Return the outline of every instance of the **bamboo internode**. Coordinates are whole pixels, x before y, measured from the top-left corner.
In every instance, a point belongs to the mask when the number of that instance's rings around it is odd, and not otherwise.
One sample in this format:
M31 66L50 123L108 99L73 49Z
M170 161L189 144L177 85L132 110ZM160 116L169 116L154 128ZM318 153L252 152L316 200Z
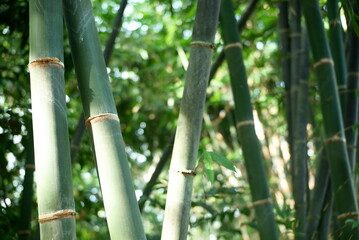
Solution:
M75 218L76 214L76 211L68 209L64 210L62 210L52 213L39 216L39 220L38 221L39 223L43 223L51 221L64 219L71 218Z

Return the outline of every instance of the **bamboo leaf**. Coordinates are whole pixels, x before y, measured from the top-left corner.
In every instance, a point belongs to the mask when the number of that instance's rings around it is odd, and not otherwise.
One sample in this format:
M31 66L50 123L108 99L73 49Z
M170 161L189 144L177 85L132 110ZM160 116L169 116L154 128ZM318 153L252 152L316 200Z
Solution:
M226 168L235 172L236 172L236 170L232 161L231 161L222 155L214 152L208 152L211 157L212 160L222 166Z

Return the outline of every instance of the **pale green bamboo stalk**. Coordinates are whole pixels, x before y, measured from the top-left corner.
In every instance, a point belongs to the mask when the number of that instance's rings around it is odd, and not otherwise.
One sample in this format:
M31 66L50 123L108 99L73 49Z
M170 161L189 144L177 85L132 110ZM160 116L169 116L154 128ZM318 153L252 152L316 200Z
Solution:
M344 239L359 239L359 233L358 229L352 229L350 224L345 223L348 218L357 220L358 210L357 202L354 190L344 134L344 130L342 116L336 82L333 61L330 53L328 41L325 32L320 9L318 1L307 0L303 0L303 11L305 18L312 52L314 60L314 67L318 80L320 98L326 139L325 141L327 149L332 182L336 208L338 212L338 218L341 229L341 234Z
M70 41L71 50L74 63L84 110L85 122L88 127L93 146L94 155L96 159L98 172L110 235L112 239L131 239L135 240L146 239L144 232L139 210L135 195L129 167L125 150L118 117L103 56L101 52L101 48L92 10L91 2L88 0L64 0L64 12L66 24Z
M260 143L256 135L253 120L253 113L249 89L247 82L247 78L241 50L242 45L239 40L239 34L235 25L236 21L231 0L222 0L220 17L222 33L225 46L225 54L230 73L231 83L235 105L235 114L236 126L243 154L251 192L253 204L255 211L259 234L261 239L278 239L277 228L273 211L273 207L269 191L264 165Z
M161 238L164 240L176 239L186 239L187 235L191 203L191 198L195 164L197 155L204 109L205 98L209 75L213 44L215 34L218 20L220 0L198 0L196 15L193 31L190 56L185 85L181 105L172 158L170 166L168 188L165 211L165 215Z
M40 231L41 239L47 240L50 239L76 239L75 222L75 209L72 188L71 166L65 95L64 82L63 47L63 26L62 1L42 0L30 0L30 65L29 63L31 86L31 93L33 120L34 142L37 188Z

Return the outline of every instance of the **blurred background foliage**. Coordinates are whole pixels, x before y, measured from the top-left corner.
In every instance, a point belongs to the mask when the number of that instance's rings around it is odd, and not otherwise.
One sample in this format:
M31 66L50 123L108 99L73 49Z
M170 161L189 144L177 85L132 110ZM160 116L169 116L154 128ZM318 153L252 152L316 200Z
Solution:
M136 195L140 197L176 127L189 53L189 46L197 1L186 0L154 1L130 0L124 12L123 25L115 44L108 70L129 158ZM189 235L189 239L257 239L254 215L240 147L237 143L232 111L233 103L226 63L224 63L209 84L200 149L218 153L233 161L237 169L236 173L214 164L215 175L213 183L201 172L195 179ZM288 151L285 137L286 129L284 105L285 91L281 76L278 42L278 12L276 0L260 1L242 32L243 51L255 112L257 133L262 143L271 189L275 202L277 218L283 239L292 237L293 206L288 175ZM24 171L27 135L28 131L26 123L31 119L31 105L28 67L28 0L2 0L0 4L0 207L0 235L2 239L16 239L20 200ZM77 235L79 239L109 239L95 164L91 151L88 135L84 135L78 155L73 164L73 186L77 213ZM142 212L143 221L148 239L159 239L164 210L167 182L167 166L158 180L151 195ZM82 107L73 67L68 40L65 32L65 72L69 130L71 139L82 111ZM104 47L112 29L112 24L120 2L111 0L92 0L100 41ZM249 1L234 1L238 20L246 7ZM34 196L32 228L36 239L37 221L36 196ZM214 53L213 61L223 48L223 42L218 32L215 42L217 48ZM312 86L312 96L316 95L316 89Z

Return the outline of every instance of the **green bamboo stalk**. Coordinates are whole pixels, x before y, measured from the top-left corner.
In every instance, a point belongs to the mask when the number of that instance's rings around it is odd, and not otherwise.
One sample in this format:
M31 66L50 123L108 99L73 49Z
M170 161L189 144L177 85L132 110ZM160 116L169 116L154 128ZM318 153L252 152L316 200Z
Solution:
M295 203L295 239L305 239L305 231L307 208L307 192L308 188L307 163L308 158L307 153L307 134L308 110L309 86L308 82L309 78L309 46L307 42L307 36L305 31L302 35L302 41L301 45L303 49L300 54L300 62L299 66L301 70L299 73L299 78L298 93L295 112L296 112L296 116L294 116L295 123L294 136L294 154L293 158L294 168L293 191Z
M103 54L105 61L106 66L108 65L111 58L116 39L119 33L122 26L123 18L124 11L127 5L128 1L126 0L122 0L119 9L117 13L113 24L112 31L106 43L106 46L104 50ZM71 160L74 161L78 152L80 148L80 144L85 131L85 123L84 114L82 113L78 121L78 122L73 138L71 142Z
M241 32L245 26L249 18L250 18L254 11L256 7L259 0L251 0L248 4L245 10L241 16L237 24L237 28L239 32ZM223 49L219 54L214 62L211 67L209 78L209 80L210 82L212 78L213 79L217 71L224 61L225 59L225 53Z
M196 16L194 24L191 47L189 63L180 111L169 174L169 179L164 221L161 238L166 240L173 239L186 239L188 230L188 226L190 211L192 190L194 171L198 149L203 115L206 92L208 83L214 38L218 21L220 0L199 0L197 6Z
M341 24L339 11L338 0L328 0L327 3L329 26L330 26L329 31L329 41L331 53L333 57L335 73L338 87L341 106L343 116L345 116L346 106L347 74L347 70L345 56L342 25Z
M31 235L31 227L30 225L32 216L33 202L33 183L35 166L34 163L34 152L33 137L32 128L31 124L26 124L27 130L28 132L27 137L26 152L25 169L25 173L23 186L23 190L21 198L20 218L19 223L19 240L29 240Z
M311 196L311 200L309 206L309 210L307 215L306 234L307 239L317 239L315 238L318 234L318 230L321 217L321 212L325 201L325 197L328 191L328 187L330 183L329 174L329 169L327 155L326 150L320 153L319 161L316 172L315 182L315 186L312 192Z
M69 36L72 55L74 63L84 110L84 114L89 131L93 146L94 155L97 163L97 167L104 203L110 235L112 239L133 239L137 240L146 238L144 232L139 210L135 195L121 131L116 109L110 86L109 80L104 59L101 52L100 44L92 10L91 2L88 0L64 0L64 14Z
M289 150L291 157L293 154L293 125L292 121L291 100L290 90L291 88L291 70L290 47L290 39L289 35L290 31L289 22L288 1L282 1L278 3L279 13L279 26L280 48L281 58L282 80L285 85L285 93L286 91L285 100L285 107L288 133L287 140L289 146Z
M273 212L273 207L269 191L260 144L255 132L250 94L247 82L247 78L245 68L243 61L241 46L239 39L239 35L235 25L235 19L234 12L231 0L222 0L220 17L222 33L225 46L225 54L230 73L233 94L235 105L235 112L236 124L239 140L241 144L251 192L253 204L255 211L259 234L261 239L278 239L277 228Z
M63 47L63 26L62 1L38 0L30 0L30 62L29 66L30 72L33 120L34 142L37 188L40 229L41 239L75 239L75 209L72 188L72 183L70 153L64 84Z
M352 180L350 170L349 162L345 140L342 116L336 82L335 73L327 39L325 34L324 25L322 21L322 17L318 1L304 0L302 4L312 51L315 63L314 66L318 80L320 99L321 97L321 106L323 117L327 150L335 200L335 204L339 214L338 216L342 232L343 239L348 239L351 237L354 239L359 239L359 234L358 229L352 229L350 224L346 224L345 220L349 218L357 219L358 208Z
M353 27L350 26L348 36L349 42L348 63L348 75L347 73L348 81L348 89L346 109L347 109L346 114L345 122L346 132L345 131L346 136L348 151L349 160L352 170L354 171L356 163L357 141L357 136L358 134L357 127L354 127L358 120L358 99L357 92L359 88L359 40L358 36L354 31ZM354 9L355 14L359 15L358 6L358 2L355 2ZM357 23L359 26L359 21L356 19Z

